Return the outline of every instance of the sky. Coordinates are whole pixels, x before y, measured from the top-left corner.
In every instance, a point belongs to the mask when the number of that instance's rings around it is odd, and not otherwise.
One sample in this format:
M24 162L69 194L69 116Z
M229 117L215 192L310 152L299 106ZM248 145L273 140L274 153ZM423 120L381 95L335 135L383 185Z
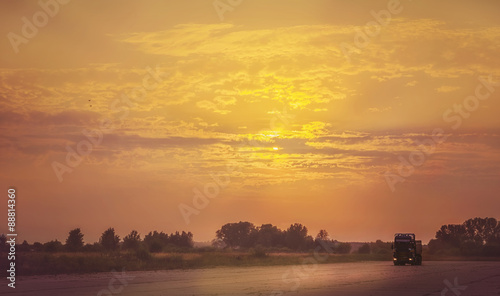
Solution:
M121 238L134 229L144 236L150 231L192 231L195 241L210 241L224 223L249 221L258 226L269 222L284 230L294 223L303 223L314 237L320 229L326 229L332 238L342 241L391 241L395 232L412 232L426 244L443 224L457 224L474 217L500 217L500 116L500 25L498 1L440 1L420 0L346 1L306 0L88 1L1 1L0 8L0 186L5 192L12 185L16 190L17 240L38 241L65 240L70 230L80 227L86 243L96 242L103 231L112 226ZM6 196L0 211L0 221L7 221ZM7 223L0 223L0 233L7 233Z

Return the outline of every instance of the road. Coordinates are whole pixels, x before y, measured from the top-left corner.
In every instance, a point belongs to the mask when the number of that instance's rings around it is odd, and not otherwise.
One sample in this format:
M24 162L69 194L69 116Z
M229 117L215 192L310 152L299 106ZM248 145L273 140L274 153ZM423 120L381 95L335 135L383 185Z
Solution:
M267 296L290 295L319 296L334 295L349 296L360 295L409 296L413 295L426 296L440 295L451 296L483 295L485 296L500 295L500 262L426 262L421 266L393 266L391 262L361 262L357 263L315 264L293 266L249 267L236 268L228 267L206 269L136 272L124 271L84 275L39 276L19 277L16 283L16 289L7 288L7 282L4 277L0 291L0 295L35 295L39 296L60 295L84 296L91 295L103 296L116 295L124 296L141 295L147 296L206 295L258 295Z

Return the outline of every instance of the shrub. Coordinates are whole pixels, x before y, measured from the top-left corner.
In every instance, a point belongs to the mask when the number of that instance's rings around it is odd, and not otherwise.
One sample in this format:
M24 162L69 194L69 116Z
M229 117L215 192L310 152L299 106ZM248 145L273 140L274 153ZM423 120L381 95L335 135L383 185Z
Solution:
M139 260L146 261L151 259L152 257L152 256L149 251L145 248L140 248L135 251L135 255Z
M342 254L346 254L350 253L351 249L351 244L347 243L340 243L336 249L337 253Z
M266 257L267 255L264 248L260 245L258 245L256 246L250 250L250 254L255 257L262 258Z
M150 245L149 247L149 251L152 253L156 253L161 252L163 248L163 244L161 242L157 241L153 241Z

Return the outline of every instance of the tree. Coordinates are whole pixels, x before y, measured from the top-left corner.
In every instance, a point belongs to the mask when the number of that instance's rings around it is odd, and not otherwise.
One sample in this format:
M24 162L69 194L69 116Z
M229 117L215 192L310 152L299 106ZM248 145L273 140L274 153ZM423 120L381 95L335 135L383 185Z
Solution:
M220 230L217 230L216 235L217 238L222 239L224 243L230 247L250 247L254 245L257 238L257 234L255 226L249 222L243 222L241 221L237 223L228 223L222 226Z
M392 253L391 248L392 243L388 242L383 242L382 240L378 239L375 243L371 243L370 245L370 249L372 253L377 254L387 254Z
M43 251L43 245L39 242L34 242L33 244L33 248L35 252L39 252Z
M319 239L325 241L329 239L329 235L327 231L325 230L320 230L316 237L316 239Z
M168 240L168 243L181 248L192 248L194 244L193 239L193 234L190 232L186 233L184 230L180 235L178 231L176 231L175 234L171 234Z
M144 242L150 252L161 252L166 245L168 244L169 238L168 234L164 233L163 231L159 232L155 230L156 231L150 232L144 237Z
M212 240L211 245L213 247L217 249L222 249L226 247L227 247L227 245L222 239L216 238Z
M141 241L141 240L140 236L136 230L132 230L128 235L123 238L123 246L122 244L123 249L133 250L137 250L139 248Z
M260 245L264 247L275 247L284 245L284 236L282 231L275 226L271 224L263 224L257 228L257 236L256 245Z
M443 225L440 229L436 234L436 238L444 243L449 245L452 247L459 247L462 242L464 241L465 235L465 227L462 225L449 224L447 225Z
M105 251L113 251L117 250L119 245L120 239L118 235L115 235L115 231L114 228L108 228L107 230L103 232L99 241Z
M467 240L476 242L476 244L481 245L485 244L487 242L492 240L495 236L495 229L497 225L497 220L493 218L473 218L475 219L470 219L464 222L463 225L465 233L465 239Z
M358 253L361 254L369 254L370 252L370 245L366 243L364 244L358 249Z
M43 247L45 252L59 252L63 251L64 247L61 242L57 241L59 240L54 240L44 244Z
M104 249L101 243L97 242L95 242L92 244L88 243L84 245L85 246L81 249L85 252L99 252L99 253L103 252Z
M148 233L144 238L144 242L150 252L161 252L167 248L171 249L176 247L179 248L192 248L194 244L193 239L193 233L189 232L182 231L182 233L176 232L169 235L163 232L159 232L155 230L155 231Z
M343 254L347 254L350 253L352 245L348 243L340 243L336 249L337 253Z
M307 231L308 231L306 227L299 223L297 223L290 225L290 227L286 230L285 241L288 248L295 250L304 249L306 248L307 240Z
M67 239L66 240L66 249L71 252L74 252L79 251L83 248L84 244L83 238L84 236L81 232L80 228L77 228L70 231Z
M494 233L491 237L489 243L496 243L500 244L500 222L497 222L497 226L495 228Z
M29 244L25 239L22 244L18 246L18 250L21 252L26 252L30 251L30 247L31 248Z
M494 218L476 218L470 219L459 225L453 224L443 225L436 234L436 239L429 242L429 250L432 253L442 250L449 254L452 249L453 250L467 256L474 255L489 255L494 254L500 249L496 245L500 246L500 223Z
M429 253L431 254L435 254L436 253L440 250L444 249L446 246L442 240L435 239L431 239L428 244Z

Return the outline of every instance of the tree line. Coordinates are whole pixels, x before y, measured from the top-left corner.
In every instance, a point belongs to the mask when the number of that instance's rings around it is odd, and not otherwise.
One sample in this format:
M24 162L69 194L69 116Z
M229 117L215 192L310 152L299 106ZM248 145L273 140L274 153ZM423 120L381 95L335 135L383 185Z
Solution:
M263 224L257 227L251 222L241 222L235 223L227 223L215 232L217 238L212 241L212 248L246 249L258 247L267 249L272 248L294 251L307 251L313 249L322 243L329 244L331 250L337 253L350 253L351 245L347 243L341 243L330 239L326 230L321 230L315 238L309 235L307 227L299 223L292 224L284 231L271 224ZM18 251L51 252L114 252L122 250L157 252L179 251L192 249L194 245L192 233L183 231L169 234L163 232L153 231L143 237L134 229L122 239L116 234L114 228L109 228L102 233L98 242L84 244L84 235L79 227L68 232L65 243L55 240L44 243L37 242L30 244L26 241L16 246ZM7 250L5 235L0 235L0 251Z
M251 222L241 222L224 224L215 234L216 239L212 240L212 246L218 248L243 249L259 248L298 251L309 251L314 249L318 246L328 244L335 253L350 253L352 246L348 243L343 243L330 239L327 230L320 230L315 237L309 236L307 227L299 223L291 224L285 231L271 224L263 224L257 227ZM194 245L192 233L183 231L169 234L162 232L152 231L143 237L134 229L122 239L115 233L114 228L109 228L102 233L98 242L91 244L84 244L84 235L78 227L69 232L65 243L55 240L44 243L37 242L30 244L26 241L17 245L17 251L60 252L113 252L123 250L158 252L180 251L192 249ZM500 256L500 222L493 218L472 218L460 224L453 224L443 225L436 233L435 239L431 239L428 244L428 250L430 254L443 255L486 256ZM379 241L364 245L357 251L361 253L386 253L390 243ZM5 235L0 235L0 251L6 251L8 248Z
M493 218L476 218L467 220L461 224L453 224L443 225L436 233L435 239L431 240L428 245L429 253L440 255L452 255L475 256L500 256L500 222Z
M157 231L149 232L142 240L139 233L135 230L133 230L121 240L115 232L114 228L109 228L102 233L98 242L91 244L84 244L84 235L79 227L68 232L68 236L64 244L56 239L45 243L36 242L30 245L26 240L21 244L17 246L17 250L21 251L54 252L113 252L121 250L146 250L150 252L158 252L185 249L193 248L193 233L183 231L169 234ZM0 250L7 250L6 239L5 235L0 235Z
M216 239L213 243L213 246L245 249L258 247L267 248L284 248L295 251L306 251L311 250L322 244L329 244L335 253L349 253L351 250L351 245L347 243L340 243L330 239L326 230L320 230L315 238L309 235L307 227L299 223L291 224L286 230L282 230L271 224L264 224L256 227L253 223L240 221L236 223L228 223L224 225L220 229L216 231Z

